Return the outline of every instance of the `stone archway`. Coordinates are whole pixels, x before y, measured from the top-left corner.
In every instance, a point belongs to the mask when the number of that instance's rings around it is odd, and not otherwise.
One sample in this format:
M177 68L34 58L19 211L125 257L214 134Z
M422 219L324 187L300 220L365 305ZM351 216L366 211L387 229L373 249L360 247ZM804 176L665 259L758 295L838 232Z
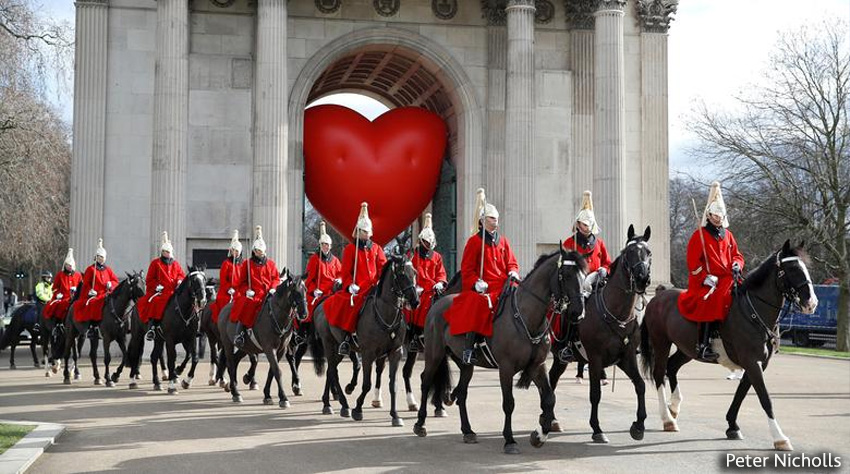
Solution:
M332 92L357 91L379 96L396 105L419 105L432 109L439 114L450 114L448 122L450 133L448 153L457 169L457 211L459 231L455 238L463 239L465 235L462 230L471 226L471 211L465 197L473 195L475 189L483 183L483 111L473 85L463 68L445 48L428 38L412 31L390 28L371 28L353 32L335 39L316 52L301 69L290 92L289 111L289 166L287 173L288 188L293 199L289 200L287 232L287 261L300 261L302 241L303 187L303 112L308 102ZM367 54L364 65L377 68L375 75L385 79L369 85L355 77L344 78L333 72L345 68L354 70ZM440 86L432 90L421 90L422 81L409 87L406 93L403 86L395 87L402 80L409 81L414 74L398 69L406 63L421 70L421 77L432 77Z

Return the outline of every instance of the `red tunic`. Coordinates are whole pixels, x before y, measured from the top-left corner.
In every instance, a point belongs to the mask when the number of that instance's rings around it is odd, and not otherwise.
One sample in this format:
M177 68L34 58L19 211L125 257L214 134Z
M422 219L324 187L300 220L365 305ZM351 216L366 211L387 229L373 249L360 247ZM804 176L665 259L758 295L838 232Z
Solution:
M280 283L280 275L274 261L267 257L263 263L258 263L251 257L240 265L239 276L239 283L230 315L231 322L239 321L247 328L252 328L269 290L277 287ZM256 294L252 297L248 297L246 292L250 289ZM249 287L249 274L250 276L250 288Z
M413 258L410 260L417 272L417 285L424 290L420 297L420 302L418 307L414 310L405 310L405 314L407 318L407 322L417 327L424 328L426 317L430 308L434 294L433 287L439 282L446 284L447 280L446 273L441 254L435 251L430 252L429 258L422 257L418 250L415 248Z
M305 322L312 321L313 312L318 299L313 294L317 288L325 295L331 295L333 288L334 280L340 277L342 265L338 258L332 255L328 261L323 260L320 255L320 251L310 257L306 269L306 278L305 282L307 291L308 313L308 317Z
M70 305L71 298L82 280L82 276L79 272L75 271L68 275L64 270L59 272L53 282L53 300L48 303L43 309L42 315L46 319L50 319L55 318L63 321ZM58 298L61 293L62 297Z
M181 266L177 261L172 259L167 265L161 258L157 258L150 262L146 278L146 294L138 300L137 304L140 320L145 323L152 319L161 321L166 305L180 282L185 278L185 274ZM165 288L157 294L156 289L159 284Z
M355 248L354 244L348 244L343 253L341 276L343 281L342 286L343 291L338 292L327 299L323 304L328 323L348 332L355 332L357 324L359 313L366 296L370 289L377 283L382 269L387 260L383 248L372 242L367 248L357 249L357 266L356 283L360 288L358 295L353 298L354 306L351 305L351 294L347 291L354 277L354 268Z
M689 270L688 289L678 297L678 309L686 319L697 322L706 322L720 320L724 320L728 313L732 300L732 287L734 282L732 272L732 266L736 261L743 270L744 260L739 250L735 239L731 232L727 229L723 238L715 238L706 228L701 228L692 235L687 248L687 265ZM706 268L705 259L701 240L697 232L702 232L704 238L710 273L718 278L717 289L704 301L704 297L711 288L702 284L709 273Z
M73 305L74 320L78 322L97 321L101 321L103 306L107 294L117 288L119 281L110 267L106 266L99 270L94 264L87 268L82 278L83 285L80 296ZM88 292L93 289L97 294L93 297L89 297Z
M242 267L241 263L234 264L232 258L228 258L222 263L219 274L220 284L217 293L216 300L210 305L211 309L211 314L213 322L217 324L219 315L221 311L225 306L233 301L237 295L238 285L241 280L241 275ZM228 292L231 288L235 290L232 297Z
M605 268L606 272L610 270L611 259L607 251L604 241L598 237L595 238L595 243L591 246L577 244L575 238L575 234L562 243L564 249L570 251L574 250L578 252L584 257L588 267L588 273L593 272L601 268Z
M510 272L520 270L507 238L500 236L497 244L489 244L485 246L483 280L488 283L488 294L492 305L491 309L485 296L474 291L474 284L479 279L482 239L480 232L468 238L463 254L461 269L462 290L445 313L444 317L449 324L452 336L473 332L486 336L492 335L492 313L497 306L499 297Z

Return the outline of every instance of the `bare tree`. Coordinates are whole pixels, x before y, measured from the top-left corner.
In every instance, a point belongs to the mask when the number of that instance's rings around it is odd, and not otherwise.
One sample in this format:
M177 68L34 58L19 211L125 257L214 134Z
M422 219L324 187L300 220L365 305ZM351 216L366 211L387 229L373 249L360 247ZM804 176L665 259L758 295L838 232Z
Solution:
M723 171L725 183L746 213L770 219L769 233L797 240L807 239L814 244L813 257L824 272L838 280L840 286L837 349L843 351L850 351L850 326L847 319L850 302L850 213L850 152L850 125L848 121L848 79L850 75L850 50L847 22L838 21L783 34L774 50L763 84L750 86L745 95L737 98L740 109L735 112L714 111L702 105L691 128L703 142L695 154L709 160Z

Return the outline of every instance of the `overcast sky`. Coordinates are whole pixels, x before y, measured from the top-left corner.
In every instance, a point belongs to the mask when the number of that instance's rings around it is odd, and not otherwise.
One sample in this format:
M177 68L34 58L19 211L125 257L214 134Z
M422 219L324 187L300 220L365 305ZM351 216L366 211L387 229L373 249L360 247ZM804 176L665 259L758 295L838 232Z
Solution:
M700 165L691 161L684 151L694 144L685 127L685 122L695 102L702 100L712 106L722 108L730 108L732 96L749 85L757 82L775 43L779 32L837 17L850 20L850 0L681 0L669 33L669 77L670 161L671 173L682 171L695 173ZM73 23L74 9L72 0L44 0L42 12L51 17ZM382 105L366 97L350 96L342 101L372 119L386 109ZM68 94L58 105L67 119L72 118L70 98Z

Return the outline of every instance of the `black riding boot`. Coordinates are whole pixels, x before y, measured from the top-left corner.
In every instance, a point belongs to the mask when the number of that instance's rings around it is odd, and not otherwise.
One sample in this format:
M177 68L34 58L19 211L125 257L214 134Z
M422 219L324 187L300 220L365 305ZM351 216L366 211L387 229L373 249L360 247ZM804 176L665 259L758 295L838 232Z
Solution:
M351 345L351 333L347 332L348 331L343 331L344 337L338 348L338 354L342 356L346 356L350 355Z
M145 339L148 341L154 341L156 334L156 329L159 325L159 321L152 319L149 322L148 330L145 335Z
M237 321L235 330L236 334L233 343L236 346L240 348L244 345L245 341L245 336L246 336L244 328L241 322Z
M699 359L710 362L716 362L720 356L715 352L714 352L711 346L711 323L706 322L704 323L698 323L698 344L697 351Z
M567 320L567 329L564 341L564 346L558 353L558 358L560 362L567 364L576 360L572 350L572 346L574 342L575 336L577 331L575 330L576 326L573 322Z
M477 338L477 334L473 332L470 332L465 335L466 338L464 350L462 354L462 363L466 365L471 365L476 362L475 351L475 343Z
M421 329L415 326L411 326L410 329L411 333L411 337L409 347L410 352L415 353L424 352L424 337Z
M89 327L87 331L87 337L90 339L97 339L98 337L98 330L99 322L95 321L89 321Z

